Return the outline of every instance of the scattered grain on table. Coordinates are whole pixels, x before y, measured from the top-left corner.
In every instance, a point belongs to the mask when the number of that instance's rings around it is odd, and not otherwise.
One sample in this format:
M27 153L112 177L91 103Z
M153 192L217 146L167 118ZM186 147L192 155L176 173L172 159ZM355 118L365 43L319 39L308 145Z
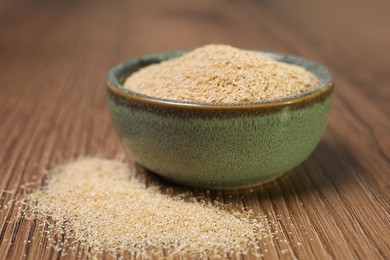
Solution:
M138 177L135 166L126 164L122 161L97 158L83 158L56 168L48 174L47 185L39 191L29 194L22 203L22 215L27 218L40 220L45 227L46 234L64 238L54 244L57 250L76 250L75 245L79 244L83 247L88 248L91 254L97 255L105 251L114 255L127 252L133 255L149 257L163 253L166 257L181 255L196 257L209 257L216 258L244 254L261 255L261 242L271 238L281 231L280 226L264 216L255 215L252 211L235 211L223 209L216 204L194 197L190 192L173 195L162 194L160 185L147 186Z

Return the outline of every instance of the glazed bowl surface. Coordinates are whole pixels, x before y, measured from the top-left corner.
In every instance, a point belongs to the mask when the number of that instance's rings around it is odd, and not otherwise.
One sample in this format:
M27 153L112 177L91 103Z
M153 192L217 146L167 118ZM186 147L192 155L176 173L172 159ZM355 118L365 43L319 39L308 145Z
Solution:
M173 182L194 187L210 189L239 189L257 186L275 179L301 163L310 155L320 141L325 129L332 99L333 81L331 73L322 65L300 57L267 52L255 52L283 62L302 66L319 78L320 84L310 91L296 96L269 101L222 103L185 102L148 96L126 89L122 84L129 75L141 68L151 64L178 57L186 52L177 51L145 56L121 63L109 70L107 83L108 103L114 126L123 144L138 163L159 175Z

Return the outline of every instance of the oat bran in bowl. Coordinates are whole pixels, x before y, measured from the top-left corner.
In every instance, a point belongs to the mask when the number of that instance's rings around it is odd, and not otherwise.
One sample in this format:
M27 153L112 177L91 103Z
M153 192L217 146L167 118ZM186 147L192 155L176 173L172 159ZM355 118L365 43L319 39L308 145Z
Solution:
M271 181L304 161L319 143L325 129L332 98L333 82L331 73L322 65L296 56L256 51L246 51L223 45L207 45L190 52L179 51L145 56L119 64L110 70L108 76L108 102L114 126L122 142L136 161L148 169L173 182L190 186L211 189L238 189L252 187Z

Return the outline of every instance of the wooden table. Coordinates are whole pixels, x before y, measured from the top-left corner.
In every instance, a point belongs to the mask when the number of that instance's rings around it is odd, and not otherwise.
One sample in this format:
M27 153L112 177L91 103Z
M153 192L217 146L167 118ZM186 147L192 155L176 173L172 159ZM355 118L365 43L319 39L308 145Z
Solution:
M328 127L324 137L314 153L304 163L293 170L284 178L240 200L232 200L224 191L213 194L238 205L242 203L256 212L270 212L271 220L281 216L282 227L288 225L287 219L297 227L284 234L289 243L287 253L282 255L279 242L265 255L265 259L390 259L389 179L390 175L390 106L390 47L389 18L390 2L385 0L369 1L305 1L177 1L11 1L0 1L0 206L0 259L60 259L62 253L47 247L47 237L41 237L39 223L16 218L17 206L4 207L10 200L23 198L23 184L34 181L33 190L41 186L45 170L80 156L102 156L110 158L125 153L112 127L106 105L105 79L107 70L116 63L139 55L171 50L193 48L208 43L225 43L241 48L265 50L300 55L324 64L333 71L336 82L334 101Z

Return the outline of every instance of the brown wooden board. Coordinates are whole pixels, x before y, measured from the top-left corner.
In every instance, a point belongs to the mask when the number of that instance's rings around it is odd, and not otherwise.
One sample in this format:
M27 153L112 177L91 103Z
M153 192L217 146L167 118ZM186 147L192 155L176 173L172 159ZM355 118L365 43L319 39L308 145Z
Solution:
M121 61L145 54L182 49L191 49L207 43L224 43L243 48L295 54L314 60L325 65L334 73L336 85L333 106L325 136L310 158L276 182L251 193L230 194L225 192L211 192L208 196L232 203L233 207L243 206L260 214L269 214L270 219L281 223L283 234L264 255L264 259L390 259L390 137L390 32L390 2L385 0L367 1L334 0L324 1L299 0L295 1L177 1L16 1L0 1L0 251L0 259L72 259L76 257L87 258L88 251L80 248L76 255L59 253L48 245L52 238L41 234L45 227L38 222L17 218L17 207L11 204L7 207L9 200L23 198L26 183L33 182L31 189L37 189L43 182L45 170L80 156L101 156L112 158L126 153L113 130L107 109L105 83L108 69ZM171 185L152 175L149 180Z

